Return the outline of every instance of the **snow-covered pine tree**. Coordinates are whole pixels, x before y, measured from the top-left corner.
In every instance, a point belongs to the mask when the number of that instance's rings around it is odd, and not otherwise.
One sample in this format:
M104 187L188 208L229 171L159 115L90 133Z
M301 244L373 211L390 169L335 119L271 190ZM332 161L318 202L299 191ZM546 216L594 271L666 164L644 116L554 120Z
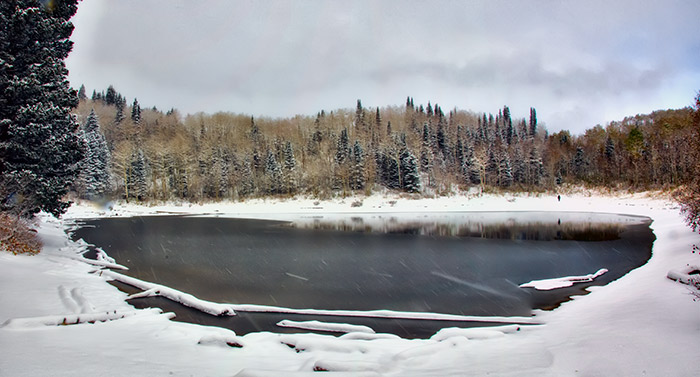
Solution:
M116 110L114 122L116 124L121 124L121 122L125 119L124 110L126 106L126 101L125 99L120 97L121 98L117 98L117 100L115 104L116 108Z
M464 149L464 155L461 174L462 172L463 180L467 183L478 185L481 181L479 171L472 147L467 145Z
M5 0L0 3L0 93L0 210L7 211L26 217L30 217L42 210L57 216L63 213L71 203L63 201L63 197L78 175L79 163L83 154L82 143L78 135L78 124L70 112L78 103L77 93L69 85L64 61L73 47L69 39L74 27L69 21L77 9L77 0L52 1L26 0Z
M496 157L495 153L491 147L488 152L488 158L486 162L485 171L486 180L485 184L489 185L493 185L497 184L499 175L499 161Z
M283 179L284 191L289 194L293 194L296 190L298 185L297 178L296 160L294 155L294 151L291 142L287 141L284 148L283 154L284 160Z
M543 176L544 170L542 160L536 147L533 145L530 150L530 154L528 164L528 179L527 183L531 185L538 186L540 185Z
M141 118L141 109L139 104L136 98L135 97L132 107L131 118L134 124L140 124Z
M86 87L83 85L82 84L78 91L78 96L79 100L87 100Z
M77 186L81 188L81 194L85 199L96 200L102 198L110 189L110 174L109 170L110 154L105 138L100 129L97 116L93 109L88 117L86 122L81 131L81 136L85 144L85 156L81 163L81 170L78 180Z
M217 186L218 190L217 194L217 198L221 199L225 199L229 196L230 184L230 167L232 158L226 150L222 148L218 148L217 152L218 158L217 165L214 169L218 174L218 179Z
M573 158L572 163L572 169L577 178L583 178L586 174L586 170L587 162L586 162L583 148L579 146L576 150L576 153Z
M499 186L504 187L510 187L513 183L513 174L509 157L506 153L503 153L500 160L498 176L498 182Z
M265 175L267 183L266 189L269 194L279 194L282 190L282 186L281 182L282 174L279 164L274 154L270 151L268 151L267 154L265 166Z
M376 158L378 174L380 178L380 183L391 189L398 189L402 187L400 169L399 163L390 151L382 151L377 153Z
M535 108L531 107L530 109L529 128L529 134L532 138L536 135L537 131L537 119L536 112Z
M146 159L142 149L139 148L133 156L131 166L131 175L129 183L131 187L129 191L140 201L147 199L148 189L148 167Z
M337 142L335 160L339 165L343 165L347 160L350 154L349 140L347 128L343 128Z
M365 174L365 161L364 151L359 141L355 141L353 146L352 161L351 173L350 178L350 188L354 190L360 190L364 189L366 181Z
M255 184L252 166L250 159L245 159L241 165L239 176L238 195L242 197L253 195L255 191Z
M526 163L523 157L522 152L519 148L515 148L512 164L513 175L513 179L515 183L526 183Z
M115 89L112 85L109 85L104 98L104 101L106 105L115 105L117 101L117 93Z
M400 173L401 175L401 186L405 191L414 193L419 192L421 187L418 166L418 162L416 158L408 149L404 149L400 155L401 165Z

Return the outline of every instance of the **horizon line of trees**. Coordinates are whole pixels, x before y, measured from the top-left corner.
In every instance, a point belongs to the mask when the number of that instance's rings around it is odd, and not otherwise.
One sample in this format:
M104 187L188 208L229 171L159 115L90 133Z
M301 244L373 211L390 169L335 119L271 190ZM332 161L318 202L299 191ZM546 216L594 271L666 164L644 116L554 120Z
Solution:
M320 197L360 192L368 194L381 188L433 195L449 193L454 187L517 190L550 190L565 182L601 186L621 186L634 189L678 187L693 181L698 158L691 152L697 142L693 125L694 109L662 110L596 126L577 136L565 130L550 135L538 122L535 108L531 108L527 117L515 118L507 105L493 113L478 113L454 109L445 114L439 104L416 105L409 96L404 106L366 107L358 99L355 108L280 119L258 118L234 113L198 114L181 117L175 109L163 112L155 108L142 109L135 98L131 105L112 86L88 98L84 86L78 91L80 102L75 112L83 125L83 138L89 146L84 166L94 170L103 169L107 174L91 173L92 181L80 179L74 188L80 197L94 199L106 196L138 201L179 199L194 201L305 194Z

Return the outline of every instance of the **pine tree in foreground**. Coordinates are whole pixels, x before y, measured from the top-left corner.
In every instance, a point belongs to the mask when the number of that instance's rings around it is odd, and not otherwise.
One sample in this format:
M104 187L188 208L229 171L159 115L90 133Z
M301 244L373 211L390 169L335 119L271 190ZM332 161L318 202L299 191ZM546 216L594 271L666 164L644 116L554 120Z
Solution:
M64 60L72 49L72 43L69 39L74 27L69 21L77 9L77 0L69 0L48 2L35 0L5 0L0 3L0 91L0 210L26 217L30 217L42 210L58 217L71 204L62 200L78 174L79 162L82 158L83 148L77 133L78 125L70 111L78 105L78 94L69 87Z

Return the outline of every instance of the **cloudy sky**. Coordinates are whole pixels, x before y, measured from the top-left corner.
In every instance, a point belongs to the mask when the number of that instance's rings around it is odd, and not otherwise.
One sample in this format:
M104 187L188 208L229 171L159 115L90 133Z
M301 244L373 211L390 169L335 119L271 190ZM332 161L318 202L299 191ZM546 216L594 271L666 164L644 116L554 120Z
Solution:
M551 132L566 128L575 133L628 115L691 105L700 85L700 0L487 1L329 1L135 0L84 0L74 18L74 50L67 62L73 87L84 84L89 92L104 90L111 84L131 102L135 96L143 106L174 107L185 113L224 111L276 117L353 107L358 98L368 107L403 104L408 95L417 103L438 103L445 111L455 108L494 113L507 104L515 117L526 117L531 106L537 109L539 119Z

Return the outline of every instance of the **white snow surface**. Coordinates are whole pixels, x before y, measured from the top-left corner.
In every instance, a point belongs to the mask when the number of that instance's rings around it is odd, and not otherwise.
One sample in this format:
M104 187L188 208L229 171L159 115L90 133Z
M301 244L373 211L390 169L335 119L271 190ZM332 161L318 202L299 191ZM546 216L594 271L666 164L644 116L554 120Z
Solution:
M255 200L241 203L175 204L145 207L117 203L112 210L82 204L72 206L61 221L42 215L39 233L45 245L39 256L13 255L0 251L0 351L0 376L314 376L314 370L332 370L338 376L698 376L697 350L700 346L700 302L694 301L688 286L666 278L669 270L688 271L687 266L698 266L698 255L691 253L692 244L700 242L700 237L686 226L676 204L656 194L600 194L580 190L557 201L556 195L455 196L430 199L416 199L381 195L320 201L299 198L292 200ZM484 329L443 329L429 339L406 340L393 335L353 332L342 335L253 333L238 337L233 331L172 321L172 315L155 310L137 310L125 302L126 295L107 283L104 266L85 263L81 255L86 245L71 241L64 233L74 219L90 217L148 215L168 213L182 213L285 220L304 216L330 216L335 213L375 215L389 213L408 214L459 211L565 211L615 213L648 216L654 220L651 226L656 237L650 262L604 287L592 287L588 295L578 296L551 312L536 311L537 326L502 326ZM105 264L119 263L102 256ZM350 205L362 200L362 207Z
M603 268L592 274L580 276L573 276L558 278L535 280L520 285L521 288L533 288L537 290L550 290L572 286L576 283L591 282L596 278L608 272L608 269Z

